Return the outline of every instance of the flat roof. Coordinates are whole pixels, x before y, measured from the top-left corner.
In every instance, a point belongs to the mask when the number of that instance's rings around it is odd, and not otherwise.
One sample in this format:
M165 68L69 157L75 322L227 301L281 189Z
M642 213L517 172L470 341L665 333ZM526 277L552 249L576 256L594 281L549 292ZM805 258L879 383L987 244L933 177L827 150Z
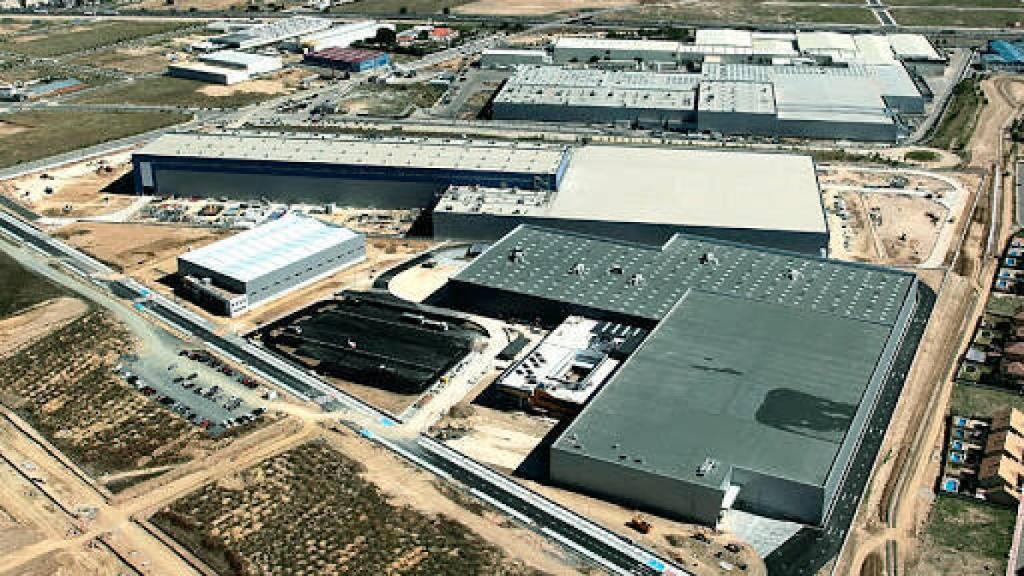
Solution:
M542 86L592 88L611 88L670 91L675 90L693 90L701 80L701 74L671 73L662 73L646 71L623 71L592 68L565 68L557 66L520 66L509 79L506 85L510 84L530 86Z
M209 132L167 133L135 153L143 156L310 163L483 171L548 174L556 174L568 147L542 143L433 138L393 137L367 138L341 134L306 134L254 132Z
M240 282L248 282L328 248L339 244L357 236L355 232L343 227L325 223L313 218L289 213L277 219L217 242L180 255L179 259L213 271Z
M577 107L594 107L644 109L658 109L672 111L694 110L696 101L695 92L692 88L668 91L610 87L595 88L548 85L527 85L508 83L494 99L494 103L504 103L546 105L559 105Z
M677 234L662 246L656 247L569 232L522 225L501 239L452 280L649 320L662 320L690 288L771 303L876 324L893 324L913 276L904 272L733 243L694 235ZM508 257L513 249L518 249L522 257L515 259ZM578 265L582 265L584 274L570 273ZM629 281L636 274L639 284ZM621 273L610 273L616 266Z
M281 66L281 59L278 57L247 53L233 50L222 50L201 55L200 59L207 63L216 64L222 63L230 65L250 67L255 66Z
M674 41L631 39L617 39L586 37L576 37L569 36L558 38L554 45L555 50L564 49L585 49L592 50L596 49L605 50L644 51L675 52L680 43Z
M348 63L362 62L375 59L381 56L382 52L357 48L339 47L330 47L318 51L312 52L306 55L308 57Z
M893 50L901 59L912 60L921 60L944 61L944 57L940 55L928 39L924 35L918 34L888 34L888 38Z
M776 112L774 88L771 82L730 82L710 81L700 83L698 109L704 112L735 112L747 114L765 114L774 115Z
M773 302L692 289L586 407L555 443L553 448L624 466L720 489L731 467L817 487L826 484L892 329L892 324L838 316ZM697 470L708 457L717 462L710 474L698 475ZM908 281L898 282L904 296Z
M549 214L556 217L589 220L614 219L624 221L754 229L773 229L823 233L827 231L814 164L811 156L697 149L667 149L644 147L586 146L575 150L558 192L553 199Z

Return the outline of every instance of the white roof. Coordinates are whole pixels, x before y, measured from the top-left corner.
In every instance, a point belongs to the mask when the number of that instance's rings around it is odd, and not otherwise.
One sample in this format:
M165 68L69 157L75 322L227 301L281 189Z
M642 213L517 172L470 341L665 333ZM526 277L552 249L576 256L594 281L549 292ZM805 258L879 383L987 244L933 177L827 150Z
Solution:
M168 133L142 148L135 154L169 157L291 162L298 163L325 163L347 165L447 169L555 174L566 151L564 146L542 143L430 138L398 137L365 138L340 134L294 134L233 132L201 133Z
M858 60L862 63L872 65L882 65L895 64L897 60L893 53L889 40L886 36L880 35L872 35L865 34L854 36L854 40L859 53Z
M586 146L576 150L559 190L552 200L548 215L553 217L599 221L606 220L747 229L771 229L825 233L826 227L813 160L810 156L723 151L604 146Z
M856 51L856 45L851 35L837 32L817 31L797 32L797 41L801 51L833 50Z
M222 63L227 65L240 66L248 68L257 67L266 67L281 66L281 59L276 57L254 54L232 50L223 50L201 55L201 59L205 62L213 64L218 64Z
M289 265L311 255L351 239L358 235L349 229L328 224L310 217L290 213L252 229L220 241L180 255L180 259L213 271L241 282L248 282Z
M555 42L555 49L592 49L634 51L645 51L676 52L681 43L672 41L616 39L584 37L562 37Z
M211 65L201 62L188 61L173 63L168 66L169 71L184 71L223 76L226 83L231 84L244 81L249 78L249 74L244 70Z
M695 44L700 45L708 45L729 46L745 48L752 48L752 36L751 32L743 30L725 29L697 29L695 35Z
M944 59L935 49L930 42L925 36L918 34L892 34L887 37L893 50L901 59L916 60L935 60L940 61Z

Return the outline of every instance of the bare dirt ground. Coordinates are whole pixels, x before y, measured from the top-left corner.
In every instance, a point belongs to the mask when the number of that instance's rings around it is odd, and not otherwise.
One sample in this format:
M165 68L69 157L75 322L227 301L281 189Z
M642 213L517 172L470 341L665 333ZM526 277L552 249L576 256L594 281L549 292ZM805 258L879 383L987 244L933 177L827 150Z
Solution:
M638 5L638 0L478 0L454 8L453 12L466 14L508 16L525 15L539 15L587 9L596 9L613 8Z
M974 217L960 224L968 227L965 241L938 301L880 452L881 465L876 469L868 487L868 494L851 529L850 542L844 550L837 572L870 574L877 562L871 557L883 555L887 539L898 543L900 574L986 573L983 565L961 558L956 566L945 564L941 556L920 548L921 536L926 526L934 497L933 488L940 460L943 423L952 389L952 366L969 341L971 329L984 308L996 259L984 257L992 211L998 212L1000 228L995 236L1000 247L1009 236L1013 202L1012 183L1008 177L1001 205L991 206L990 191L983 190ZM1006 122L1019 112L1024 101L1024 86L1019 77L996 77L982 83L989 103L982 112L968 149L969 168L981 172L1001 163L999 141Z
M471 415L464 418L446 417L437 425L442 428L447 427L467 430L464 436L446 441L446 443L459 451L506 473L513 473L526 458L541 442L544 438L558 423L554 420L533 416L520 412L500 410L472 404L469 408Z
M186 57L185 52L177 52L161 45L148 45L128 48L122 48L94 53L75 59L73 63L113 69L134 74L144 74L161 73L165 71L172 55L182 58Z
M107 521L107 509L103 496L44 451L7 420L0 418L0 452L6 460L0 464L0 552L0 574L9 575L37 574L42 575L118 574L132 571L95 539L99 533L84 538L79 535ZM192 570L146 533L116 526L108 539L120 553L137 563L136 568L148 574L194 574ZM17 466L36 482L30 482L11 466ZM54 504L55 500L78 516L69 515Z
M39 214L52 217L81 217L108 214L128 206L137 199L132 195L107 193L102 191L131 170L130 151L69 165L42 173L35 173L1 183L0 192Z
M248 93L279 94L285 92L286 86L281 80L257 79L259 80L251 80L231 85L221 85L207 84L197 90L199 92L207 96L216 97L222 97L244 92Z
M126 223L91 223L79 222L61 228L55 235L82 249L98 259L120 268L124 271L141 276L140 280L150 281L176 271L176 257L187 250L198 248L228 236L233 232L229 230Z
M4 136L11 135L23 132L29 129L24 126L10 122L0 121L0 136Z
M79 299L66 297L60 297L38 304L14 316L0 320L0 340L3 344L0 354L0 360L70 321L84 313L88 308L85 302Z
M445 284L451 276L460 270L459 266L453 263L441 263L432 268L426 268L421 265L412 268L398 275L390 281L388 288L391 292L399 297L410 301L421 302Z

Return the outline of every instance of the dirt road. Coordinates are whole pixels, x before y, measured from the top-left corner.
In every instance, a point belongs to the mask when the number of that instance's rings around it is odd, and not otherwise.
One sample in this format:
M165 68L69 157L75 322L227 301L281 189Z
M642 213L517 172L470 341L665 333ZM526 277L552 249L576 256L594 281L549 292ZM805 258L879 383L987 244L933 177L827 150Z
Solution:
M896 541L900 556L897 560L901 573L913 573L917 546L933 500L932 489L938 466L935 456L941 448L943 422L952 390L952 375L956 360L969 343L973 328L984 309L997 260L986 254L990 225L996 223L995 246L1003 246L1011 234L1013 195L1011 179L1007 178L997 205L993 206L990 185L981 188L975 216L963 224L969 226L955 266L948 274L886 438L880 450L881 463L876 470L850 536L849 542L834 570L834 574L872 574L877 572L880 557L885 558L887 540ZM1024 103L1024 77L998 77L981 83L990 104L983 110L968 148L970 169L980 173L1003 169L1002 144L1003 131L1011 119L1019 114Z

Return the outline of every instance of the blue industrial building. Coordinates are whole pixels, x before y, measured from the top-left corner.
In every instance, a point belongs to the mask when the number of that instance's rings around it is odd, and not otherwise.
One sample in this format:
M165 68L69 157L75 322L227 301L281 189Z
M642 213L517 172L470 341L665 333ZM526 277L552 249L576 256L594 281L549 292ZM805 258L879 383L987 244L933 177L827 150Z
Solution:
M570 158L569 147L548 144L450 139L402 138L362 138L344 135L309 135L254 133L176 133L165 135L133 155L135 192L167 196L200 196L245 199L271 198L279 202L334 203L339 205L391 209L404 208L429 208L439 194L452 185L513 187L531 190L557 190Z

